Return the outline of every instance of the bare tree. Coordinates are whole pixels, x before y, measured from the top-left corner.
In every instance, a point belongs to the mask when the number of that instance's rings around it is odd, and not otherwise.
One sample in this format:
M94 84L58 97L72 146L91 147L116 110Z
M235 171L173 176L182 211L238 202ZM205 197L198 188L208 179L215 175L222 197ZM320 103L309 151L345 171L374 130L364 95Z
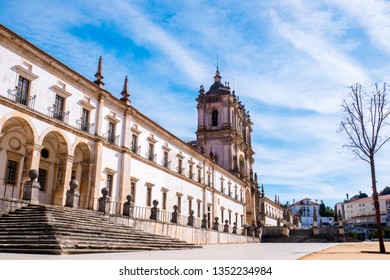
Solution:
M387 94L389 90L389 86L385 83L375 83L374 90L367 92L359 83L351 86L349 95L342 101L342 110L344 117L340 124L339 132L344 131L347 135L349 144L343 146L350 150L360 159L370 164L373 198L376 217L376 221L378 233L379 247L381 253L386 253L383 237L380 214L378 195L376 184L375 159L375 155L390 139L390 134L384 128L389 125L388 118L390 114L390 110L387 98Z

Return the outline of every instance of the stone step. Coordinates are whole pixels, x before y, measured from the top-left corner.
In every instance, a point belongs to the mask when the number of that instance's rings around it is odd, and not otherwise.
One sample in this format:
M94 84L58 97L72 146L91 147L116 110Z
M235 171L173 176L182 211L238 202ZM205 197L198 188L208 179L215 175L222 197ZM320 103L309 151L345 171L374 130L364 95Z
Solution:
M164 236L149 234L133 228L118 224L99 213L83 209L74 209L57 206L32 205L19 209L0 218L0 252L10 252L52 254L91 253L102 252L121 252L139 250L171 250L197 248L201 247L171 238Z

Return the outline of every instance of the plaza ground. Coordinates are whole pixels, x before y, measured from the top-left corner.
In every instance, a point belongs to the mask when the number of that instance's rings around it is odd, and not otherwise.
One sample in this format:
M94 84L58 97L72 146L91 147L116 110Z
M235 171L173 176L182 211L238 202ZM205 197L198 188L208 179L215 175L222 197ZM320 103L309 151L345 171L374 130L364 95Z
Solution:
M158 251L142 251L122 253L93 254L73 255L41 255L19 254L12 254L0 253L0 260L298 260L390 260L390 254L366 253L361 252L366 251L375 252L379 251L378 242L363 242L361 243L256 243L252 244L206 245L202 249ZM390 251L390 242L385 243L387 251Z

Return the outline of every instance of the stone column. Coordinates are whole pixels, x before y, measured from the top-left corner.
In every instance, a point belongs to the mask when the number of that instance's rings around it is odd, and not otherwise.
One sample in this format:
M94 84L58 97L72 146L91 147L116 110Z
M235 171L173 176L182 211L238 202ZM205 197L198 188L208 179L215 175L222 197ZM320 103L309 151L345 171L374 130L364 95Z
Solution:
M79 207L82 208L87 209L88 207L89 194L89 190L91 182L90 177L91 171L90 173L91 165L93 163L87 162L80 162L82 170L81 175L79 193L81 199L80 202Z
M94 155L94 159L95 165L94 163L93 173L91 177L92 181L90 193L92 205L87 206L90 209L96 209L96 207L95 202L96 202L95 198L99 197L100 189L100 185L102 181L102 161L103 145L102 141L97 141L95 144Z
M30 180L25 183L24 186L23 200L28 200L30 205L31 204L39 204L39 194L40 186L39 182L36 181L38 177L38 171L35 169L31 169L28 173Z
M54 193L54 199L53 203L56 205L64 205L66 196L65 187L65 182L69 182L71 181L71 177L73 162L75 158L73 156L67 155L62 155L64 156L59 156L59 164L57 173L56 182Z
M25 156L22 173L21 181L23 182L28 180L29 179L29 175L28 174L29 170L39 170L40 157L40 153L43 147L43 146L35 144L26 144L25 147ZM20 192L21 196L24 192L23 189L23 184Z
M77 188L79 184L77 180L76 179L72 179L69 184L70 188L71 189L67 191L66 196L66 200L65 207L78 208L80 196L79 192L75 189Z

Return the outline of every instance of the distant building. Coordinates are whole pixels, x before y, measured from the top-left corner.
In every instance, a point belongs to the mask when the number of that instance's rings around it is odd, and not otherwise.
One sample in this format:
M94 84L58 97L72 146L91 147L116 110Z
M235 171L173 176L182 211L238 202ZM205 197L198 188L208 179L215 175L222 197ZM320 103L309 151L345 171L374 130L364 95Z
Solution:
M280 204L276 197L275 198L275 202L270 199L264 196L264 187L262 187L261 195L259 199L259 212L260 220L263 226L269 227L274 226L278 226L282 225L282 221L284 218L284 209Z
M343 207L339 207L344 210L343 217L345 225L351 225L361 227L376 227L376 218L374 204L372 197L367 197L348 201L343 203ZM390 195L383 195L378 197L379 199L381 222L384 226L389 220L389 213Z
M318 218L319 216L319 206L321 205L315 202L312 202L310 198L305 198L303 199L293 203L291 206L291 210L293 215L296 216L300 216L301 220L301 226L304 228L311 227L313 224L313 215L315 210L317 213Z

